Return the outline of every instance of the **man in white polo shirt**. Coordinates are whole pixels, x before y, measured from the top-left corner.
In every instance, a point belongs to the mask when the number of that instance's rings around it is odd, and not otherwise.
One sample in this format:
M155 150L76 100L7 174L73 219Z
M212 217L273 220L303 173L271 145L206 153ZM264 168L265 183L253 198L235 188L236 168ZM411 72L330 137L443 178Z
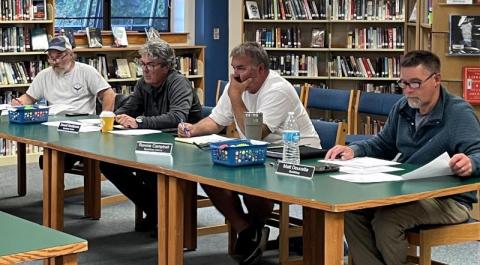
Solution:
M48 105L65 104L72 106L67 112L76 113L95 114L96 96L102 100L102 109L105 110L113 111L115 99L115 93L111 87L95 68L84 63L76 62L72 47L67 38L63 36L58 36L53 38L49 41L48 56L49 67L39 72L35 77L32 83L25 94L16 99L12 100L12 105L27 105L32 104L43 98L47 99ZM65 169L69 169L82 158L68 154L65 158ZM42 159L40 159L40 167L42 167Z
M212 111L211 115L194 124L179 124L178 131L180 137L188 137L216 133L220 132L225 127L234 122L241 137L245 138L244 112L263 112L262 140L272 143L282 143L283 126L289 112L294 112L295 118L300 131L300 144L320 147L320 141L307 113L293 87L290 83L275 72L269 70L269 58L265 50L258 44L254 42L246 42L233 49L231 53L232 60L231 64L234 71L217 105ZM205 185L201 185L215 206L227 219L239 234L235 250L236 254L241 255L240 265L255 264L260 261L268 236L268 229L265 225L266 219L273 210L273 201L264 198L243 194L243 201L248 211L247 214L243 209L238 193L231 191Z

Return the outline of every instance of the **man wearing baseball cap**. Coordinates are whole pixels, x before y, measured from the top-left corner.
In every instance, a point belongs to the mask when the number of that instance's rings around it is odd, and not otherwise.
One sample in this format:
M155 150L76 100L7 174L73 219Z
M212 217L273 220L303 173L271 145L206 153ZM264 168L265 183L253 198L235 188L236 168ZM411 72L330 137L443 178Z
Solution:
M53 38L49 42L49 47L46 52L48 56L49 67L39 72L34 78L32 83L25 94L16 99L12 100L12 105L27 105L32 104L43 98L46 99L49 105L66 104L71 106L67 113L78 113L95 114L96 100L96 96L102 100L102 110L113 111L115 99L115 93L111 87L95 68L86 64L75 61L75 55L73 52L71 44L65 36L58 36ZM65 169L70 168L82 158L73 157L65 158Z

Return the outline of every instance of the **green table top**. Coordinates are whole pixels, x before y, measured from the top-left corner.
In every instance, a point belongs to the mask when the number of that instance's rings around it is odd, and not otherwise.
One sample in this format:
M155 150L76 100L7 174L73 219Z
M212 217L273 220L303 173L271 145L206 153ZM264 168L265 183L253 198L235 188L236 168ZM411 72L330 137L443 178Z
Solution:
M14 216L0 211L0 257L13 255L19 253L23 253L45 249L75 244L84 244L85 248L81 251L86 250L87 241L83 239L40 225ZM79 252L77 251L72 251L72 253Z
M432 191L442 190L442 195L459 193L459 186L464 190L474 190L480 188L480 177L464 179L449 176L407 181L364 184L352 183L334 179L325 174L316 174L312 180L275 174L275 168L269 164L275 160L268 159L264 165L239 167L229 167L212 163L209 151L201 150L194 145L174 142L174 135L167 133L154 134L139 136L127 136L96 132L75 134L71 133L59 132L55 128L42 125L27 125L9 124L3 120L0 124L0 134L13 135L30 139L43 140L47 142L49 147L63 152L75 153L98 160L112 162L186 179L191 181L200 182L292 203L296 203L315 208L336 211L340 211L365 207L357 204L376 201L367 207L372 207L382 203L383 199L390 199L394 197L403 201L411 201L423 196L439 196L438 192L433 195ZM172 157L157 155L137 155L134 151L138 140L155 142L174 143ZM314 164L316 159L302 161L302 164ZM63 116L56 119L64 119Z

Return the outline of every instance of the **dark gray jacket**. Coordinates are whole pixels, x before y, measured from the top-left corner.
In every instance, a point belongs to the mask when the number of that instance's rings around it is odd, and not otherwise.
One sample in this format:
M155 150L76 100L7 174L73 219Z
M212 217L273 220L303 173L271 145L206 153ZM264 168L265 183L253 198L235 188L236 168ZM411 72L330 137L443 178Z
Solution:
M143 77L136 83L133 94L129 98L128 102L114 112L117 114L126 114L132 117L144 116L143 121L138 128L160 129L171 128L175 128L181 120L192 123L198 122L201 118L201 106L197 94L193 91L191 83L185 77L175 70L170 70L166 80L160 88L155 88L145 83Z
M383 129L378 136L368 140L352 144L351 146L356 156L368 156L386 159L393 159L397 153L401 153L399 162L421 165L426 164L446 151L451 156L457 153L465 153L472 161L473 176L480 176L480 126L479 121L472 107L460 97L450 95L442 86L439 101L433 109L428 120L416 130L415 125L415 118L416 110L409 107L405 97L395 104ZM469 192L451 196L451 197L470 206L477 200L474 192Z

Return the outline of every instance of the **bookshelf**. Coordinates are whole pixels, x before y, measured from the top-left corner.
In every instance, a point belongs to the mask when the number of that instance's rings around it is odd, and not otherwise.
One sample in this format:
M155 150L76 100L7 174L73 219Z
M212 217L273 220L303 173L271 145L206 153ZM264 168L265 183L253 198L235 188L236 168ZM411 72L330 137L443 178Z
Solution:
M294 85L308 83L318 86L334 88L370 90L374 89L389 93L395 91L393 84L398 78L398 67L400 56L405 53L406 35L405 6L399 4L387 7L388 0L363 1L370 6L363 11L355 5L358 1L334 0L330 1L320 0L307 1L299 0L270 0L268 1L256 1L260 15L260 19L249 19L244 0L242 21L243 37L242 41L257 41L263 45L271 58L270 68L278 71Z
M119 93L130 93L139 77L133 76L125 78L119 78L115 73L114 60L119 59L127 59L128 62L135 62L135 58L139 58L138 51L147 40L145 33L137 32L127 32L127 36L129 45L126 47L113 47L113 34L109 31L102 31L101 35L102 39L103 47L99 48L88 48L87 38L85 33L75 33L75 46L74 51L80 60L88 64L88 59L98 60L99 57L104 56L108 69L105 77L110 84ZM169 43L174 48L177 59L177 64L184 64L179 69L192 83L195 88L201 102L203 105L205 88L204 81L205 46L193 45L187 45L188 33L161 33L161 39ZM188 70L188 62L195 57L194 69ZM188 58L187 61L182 59Z
M414 46L408 47L408 50L419 49L429 50L439 56L442 64L442 82L448 89L452 93L462 97L462 70L463 66L469 66L480 65L480 56L461 56L449 54L449 40L450 36L449 29L449 15L476 15L480 14L480 4L467 5L447 4L445 0L438 0L434 1L428 0L418 0L417 4L419 8L418 13L420 19L415 25L418 40ZM480 106L474 106L478 116L480 113ZM413 45L410 41L407 45Z
M11 7L7 9L6 1L2 1L1 5L0 22L0 36L2 36L0 43L0 104L10 102L12 98L24 93L36 73L48 66L44 50L33 50L34 47L38 47L38 40L33 38L32 30L40 31L45 34L45 39L49 36L53 36L54 32L54 0L35 0L30 2L19 0L14 0L9 3ZM17 147L16 142L8 141L4 139L0 139L0 165L7 165L16 163L16 155ZM27 145L26 148L28 161L37 161L41 151L38 147Z

